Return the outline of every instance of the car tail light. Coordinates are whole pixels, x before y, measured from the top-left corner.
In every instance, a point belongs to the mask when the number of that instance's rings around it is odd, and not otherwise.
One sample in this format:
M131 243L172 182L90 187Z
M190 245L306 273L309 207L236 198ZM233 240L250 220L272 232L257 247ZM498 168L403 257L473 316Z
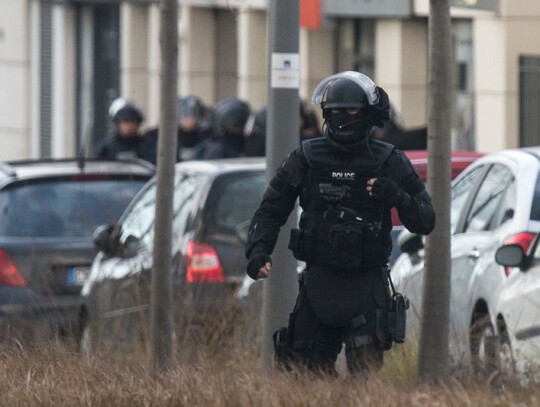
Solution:
M529 232L523 232L511 236L505 240L504 245L517 244L521 246L525 254L527 253L536 235L536 234ZM508 276L512 268L513 267L504 266L506 276Z
M186 259L187 261L187 279L189 283L200 282L224 282L225 280L222 267L217 254L213 247L207 244L196 242L190 242L188 246Z
M27 284L26 280L20 272L16 265L6 252L0 249L0 285L19 286L26 286Z

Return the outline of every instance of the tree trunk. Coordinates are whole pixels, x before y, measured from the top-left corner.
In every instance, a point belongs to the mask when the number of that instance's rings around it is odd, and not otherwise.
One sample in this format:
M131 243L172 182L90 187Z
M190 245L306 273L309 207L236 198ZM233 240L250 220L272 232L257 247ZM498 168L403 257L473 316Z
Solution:
M177 87L178 43L178 0L161 0L161 19L160 38L161 60L161 74L160 101L161 105L158 144L156 204L154 234L151 304L151 372L154 377L170 366L173 354L172 293L171 262L172 217L174 173L177 145L177 117L176 109Z
M451 51L450 10L449 0L430 0L429 33L428 132L428 189L433 200L433 204L437 217L435 230L427 237L426 244L425 271L423 285L422 317L418 361L418 375L422 380L439 381L445 377L449 368L449 319L451 262L450 257L450 197L451 165L450 161L451 147L451 98L452 94L451 73L452 62Z

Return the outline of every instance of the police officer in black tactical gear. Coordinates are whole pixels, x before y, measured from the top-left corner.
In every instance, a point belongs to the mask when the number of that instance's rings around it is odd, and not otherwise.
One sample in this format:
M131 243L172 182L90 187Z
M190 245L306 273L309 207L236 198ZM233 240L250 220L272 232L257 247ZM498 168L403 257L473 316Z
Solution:
M244 127L251 113L251 109L248 103L236 98L232 98L221 101L217 104L214 116L214 131L213 138L206 140L198 146L195 152L195 158L204 160L207 159L232 158L240 157L244 155L245 146Z
M109 109L109 114L114 122L116 129L114 135L102 140L97 149L97 157L121 159L119 158L141 158L141 147L142 139L139 133L139 128L144 118L142 111L134 104L120 97L114 100Z
M194 159L195 152L198 145L211 136L212 129L210 115L211 117L210 109L205 106L199 98L193 95L178 98L177 105L178 122L177 137L177 150L176 161L185 161ZM156 165L157 161L159 128L155 127L145 132L141 145L141 158L142 158Z
M392 246L390 232L392 227L390 210L395 207L403 223L412 233L429 234L434 228L435 216L429 195L407 157L393 146L373 139L374 126L382 126L388 118L389 102L386 92L361 73L346 71L326 78L314 90L312 102L321 105L324 120L323 137L306 140L286 158L267 187L261 204L251 221L246 248L248 262L247 273L252 279L266 278L271 270L271 256L281 227L294 207L298 196L303 210L298 229L291 230L289 247L297 259L307 262L300 280L300 291L288 325L274 333L276 361L285 366L291 363L335 374L335 362L344 342L348 369L352 373L366 373L368 368L380 369L383 362L383 351L404 340L404 323L407 301L398 293L394 294L387 265Z

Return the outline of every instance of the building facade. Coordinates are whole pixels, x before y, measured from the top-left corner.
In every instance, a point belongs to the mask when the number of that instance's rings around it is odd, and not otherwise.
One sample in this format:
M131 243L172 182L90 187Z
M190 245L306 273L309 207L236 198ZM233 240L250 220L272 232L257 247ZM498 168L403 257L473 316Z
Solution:
M160 57L159 48L160 3L151 0L1 0L0 8L0 160L74 156L81 148L91 151L100 140L112 132L112 124L107 112L109 104L119 95L132 100L146 113L145 128L157 125L159 114ZM487 152L507 148L540 144L540 22L540 2L536 0L453 0L452 21L454 52L454 70L453 147ZM308 99L315 85L324 77L342 70L358 70L368 74L389 93L393 107L406 128L426 126L427 102L428 0L303 0L300 37L301 97ZM210 106L227 97L237 96L257 108L266 103L268 83L267 30L267 0L182 0L179 12L179 95L196 94Z

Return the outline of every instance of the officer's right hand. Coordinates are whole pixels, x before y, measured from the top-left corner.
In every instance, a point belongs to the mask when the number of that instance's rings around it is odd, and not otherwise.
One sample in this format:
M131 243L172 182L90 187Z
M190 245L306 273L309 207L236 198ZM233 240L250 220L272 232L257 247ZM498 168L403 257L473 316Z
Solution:
M259 254L250 258L248 262L247 269L247 273L249 277L255 280L268 277L269 273L272 264L270 256L263 254Z

